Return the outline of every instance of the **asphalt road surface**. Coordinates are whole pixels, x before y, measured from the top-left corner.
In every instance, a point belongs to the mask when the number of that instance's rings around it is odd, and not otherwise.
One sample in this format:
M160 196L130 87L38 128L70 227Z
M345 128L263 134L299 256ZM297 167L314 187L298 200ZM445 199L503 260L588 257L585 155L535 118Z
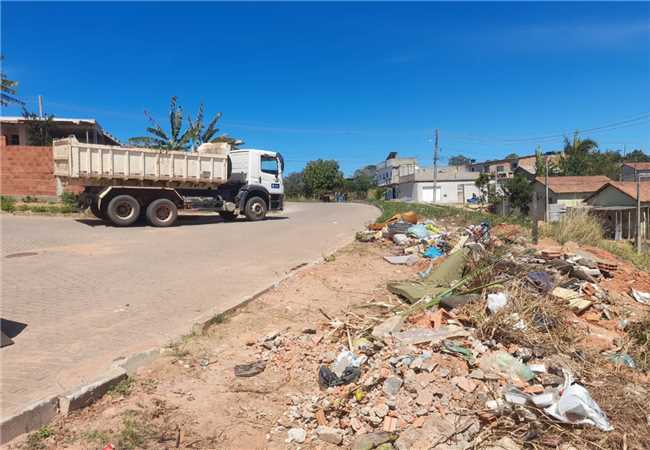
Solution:
M301 264L313 261L351 240L355 231L378 216L378 210L367 205L351 204L296 203L287 205L286 211L265 221L224 223L216 215L183 217L178 226L167 228L154 228L145 225L127 228L114 228L94 219L2 215L1 318L28 325L14 338L15 344L0 350L0 385L2 418L6 418L31 403L94 380L117 358L166 344L189 331L197 319L224 311L271 284Z

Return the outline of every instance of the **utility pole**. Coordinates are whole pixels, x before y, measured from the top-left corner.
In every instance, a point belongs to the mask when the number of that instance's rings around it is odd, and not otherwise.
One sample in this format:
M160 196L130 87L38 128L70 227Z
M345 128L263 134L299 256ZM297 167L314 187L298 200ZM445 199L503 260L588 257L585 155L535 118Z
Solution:
M437 164L439 157L439 131L436 127L435 132L434 144L433 167L433 203L437 203Z
M637 174L636 181L637 181L636 190L637 201L636 208L636 250L637 254L641 254L641 197L640 192L641 174Z
M548 175L549 167L548 160L548 156L546 156L545 159L545 214L545 222L548 223L550 222L549 205L549 198Z
M42 96L40 95L38 95L38 108L39 118L43 118L43 107Z

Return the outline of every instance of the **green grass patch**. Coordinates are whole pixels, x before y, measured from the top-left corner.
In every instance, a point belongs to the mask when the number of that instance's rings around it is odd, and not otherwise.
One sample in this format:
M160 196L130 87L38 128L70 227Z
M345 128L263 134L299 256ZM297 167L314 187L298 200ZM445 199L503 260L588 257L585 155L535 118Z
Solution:
M143 447L147 439L151 436L152 432L149 426L141 419L137 418L135 414L131 413L123 417L121 430L117 438L117 448L127 450Z
M415 211L419 216L430 219L452 218L461 224L477 224L481 222L487 222L491 224L504 223L511 223L520 225L530 227L532 223L530 218L517 215L503 216L499 216L488 212L472 210L453 206L443 205L433 205L417 203L410 203L380 200L370 202L382 210L382 215L376 220L379 222L385 221L397 213L403 213L409 211Z
M11 197L5 196L0 196L0 209L3 211L7 212L11 212L15 211L15 208L16 200Z
M44 440L45 440L53 435L53 431L49 427L45 426L38 430L29 434L26 443L26 447L31 450L35 450L45 448Z
M87 442L91 442L96 444L102 447L108 443L109 443L111 438L110 434L104 431L94 430L90 430L92 431L87 431L82 434L82 438Z
M121 381L116 385L107 391L111 395L128 396L130 393L134 385L134 378L128 377Z

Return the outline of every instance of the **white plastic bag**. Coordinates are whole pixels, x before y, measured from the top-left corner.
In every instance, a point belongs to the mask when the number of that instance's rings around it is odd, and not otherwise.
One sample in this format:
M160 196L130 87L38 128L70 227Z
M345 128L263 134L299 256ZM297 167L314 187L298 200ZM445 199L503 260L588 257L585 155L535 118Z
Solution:
M591 397L587 389L578 384L572 384L563 391L559 399L548 407L544 409L546 413L559 420L566 423L591 425L595 426L603 431L612 431L613 429L605 414Z
M505 293L499 293L495 294L489 294L487 297L487 307L489 311L493 314L506 306L508 302L508 299Z

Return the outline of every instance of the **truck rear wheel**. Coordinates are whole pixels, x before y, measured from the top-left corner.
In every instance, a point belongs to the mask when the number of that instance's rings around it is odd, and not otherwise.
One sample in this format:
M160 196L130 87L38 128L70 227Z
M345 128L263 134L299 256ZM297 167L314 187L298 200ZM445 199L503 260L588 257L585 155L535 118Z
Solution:
M150 203L146 210L146 217L148 221L152 226L161 227L168 227L173 225L177 221L178 211L176 205L171 200L164 198L158 199Z
M245 214L249 221L256 221L264 219L266 215L267 211L267 206L265 201L260 197L255 196L250 198L246 201L245 210Z
M129 195L118 195L109 202L106 212L108 218L115 226L128 226L133 224L138 219L141 208L139 202L133 197Z

